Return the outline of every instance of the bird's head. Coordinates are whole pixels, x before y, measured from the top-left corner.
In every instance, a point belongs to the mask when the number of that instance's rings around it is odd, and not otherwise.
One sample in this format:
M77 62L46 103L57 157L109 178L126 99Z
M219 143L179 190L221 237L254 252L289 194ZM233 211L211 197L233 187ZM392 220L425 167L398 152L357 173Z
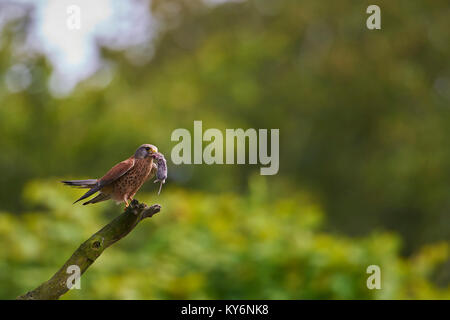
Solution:
M143 144L137 149L134 155L135 158L137 159L141 159L149 157L153 155L158 152L158 148L156 146L149 144Z

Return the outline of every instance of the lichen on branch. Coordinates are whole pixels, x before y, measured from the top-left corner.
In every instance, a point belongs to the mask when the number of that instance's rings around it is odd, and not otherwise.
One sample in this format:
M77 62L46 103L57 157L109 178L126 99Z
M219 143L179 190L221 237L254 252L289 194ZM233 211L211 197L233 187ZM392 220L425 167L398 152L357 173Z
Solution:
M136 227L139 222L146 218L150 218L161 210L161 206L157 204L148 207L146 204L133 200L125 211L79 246L79 247L57 272L47 281L43 283L35 289L16 298L22 300L55 300L68 291L69 287L66 282L71 275L67 271L70 266L77 266L80 270L80 276L84 273L104 251L107 248L124 237Z

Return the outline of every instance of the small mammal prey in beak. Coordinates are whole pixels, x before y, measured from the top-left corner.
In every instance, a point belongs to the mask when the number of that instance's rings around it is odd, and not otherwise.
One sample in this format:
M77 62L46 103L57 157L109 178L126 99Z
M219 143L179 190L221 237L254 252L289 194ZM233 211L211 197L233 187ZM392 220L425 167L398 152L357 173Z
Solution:
M158 152L153 155L153 157L156 161L157 167L156 177L157 179L153 182L155 183L160 182L160 186L158 194L159 195L161 191L162 187L162 186L167 178L167 164L166 160L162 154Z

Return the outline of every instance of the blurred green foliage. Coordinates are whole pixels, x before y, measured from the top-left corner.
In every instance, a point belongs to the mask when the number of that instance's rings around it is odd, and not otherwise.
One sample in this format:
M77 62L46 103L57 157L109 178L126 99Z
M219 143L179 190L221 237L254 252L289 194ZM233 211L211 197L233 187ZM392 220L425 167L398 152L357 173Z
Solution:
M164 213L145 223L101 257L83 279L83 290L69 292L68 298L448 298L449 269L448 254L450 195L450 108L450 24L447 0L382 2L382 31L368 31L365 26L367 2L284 1L252 0L211 6L197 0L154 0L151 9L160 23L159 36L149 47L128 48L120 52L101 49L107 65L66 98L56 98L46 89L52 68L44 56L13 51L26 41L27 19L8 24L0 34L0 208L6 212L0 215L0 297L11 298L28 290L49 277L84 239L117 214L118 208L102 204L95 207L71 207L71 203L79 194L54 186L62 178L96 178L120 160L130 156L140 143L155 143L169 161L169 179L160 201ZM192 129L194 120L202 120L204 128L280 128L280 174L249 183L260 166L175 166L170 163L171 132L178 127ZM33 81L27 89L12 94L5 84L4 75L16 64L26 65ZM385 274L382 291L370 291L365 288L365 268L370 264L379 264ZM446 260L437 277L432 272L435 265ZM106 74L112 73L112 81L103 86ZM154 192L154 185L148 183L142 190ZM443 287L442 292L427 280L431 279Z
M447 1L402 1L398 3L382 2L382 31L368 31L365 26L367 2L277 1L260 0L226 3L219 6L205 6L202 1L152 1L154 15L161 21L160 34L151 46L134 48L122 52L102 51L108 65L64 99L56 99L46 90L51 68L42 56L11 53L12 48L25 40L27 21L22 21L5 28L0 55L0 75L17 63L25 64L33 77L27 90L12 94L2 81L0 85L0 207L10 210L22 209L18 195L28 179L52 176L98 176L120 159L128 157L143 142L155 143L168 156L173 145L169 134L178 127L192 129L193 120L202 120L205 128L280 128L280 172L273 180L282 194L298 187L305 188L319 197L329 216L331 229L361 236L378 227L400 232L405 239L407 252L422 244L449 238L450 182L450 152L446 143L450 138L449 91L450 24ZM247 178L257 170L258 166L171 166L171 180L182 187L221 192L229 190L245 191ZM105 89L101 84L107 72L112 72L114 78Z
M143 222L129 235L105 251L81 279L81 290L71 290L62 298L71 299L299 299L450 299L450 288L438 288L429 281L434 267L447 259L450 253L448 245L443 243L425 247L406 260L399 255L401 240L391 233L376 233L357 239L323 233L324 214L319 204L307 192L299 192L295 198L281 198L275 201L270 200L266 184L268 179L256 176L250 180L249 194L244 197L231 193L213 194L190 192L175 188L167 188L158 201L164 204L161 213ZM87 207L70 205L79 191L55 185L53 181L35 181L28 184L24 191L25 201L39 208L19 216L2 212L0 219L0 298L12 298L29 290L52 276L77 247L83 241L118 214L120 209L113 204ZM373 264L381 267L381 290L369 290L366 286L366 267ZM142 196L142 200L154 202L154 193Z

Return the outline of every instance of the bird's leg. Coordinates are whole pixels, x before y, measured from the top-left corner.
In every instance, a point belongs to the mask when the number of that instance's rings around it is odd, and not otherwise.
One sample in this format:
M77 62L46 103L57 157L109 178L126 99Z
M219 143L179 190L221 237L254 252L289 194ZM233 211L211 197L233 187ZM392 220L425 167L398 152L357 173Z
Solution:
M126 199L124 199L125 204L126 203L124 211L125 210L128 208L129 204L128 200Z

